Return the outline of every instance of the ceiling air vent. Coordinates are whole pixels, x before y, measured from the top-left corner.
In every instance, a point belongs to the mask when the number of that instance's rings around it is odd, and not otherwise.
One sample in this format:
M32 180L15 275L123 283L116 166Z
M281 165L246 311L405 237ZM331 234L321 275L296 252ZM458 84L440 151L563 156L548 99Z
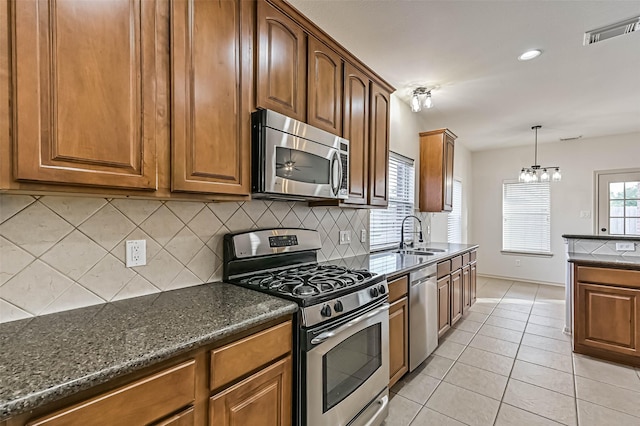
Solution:
M577 135L579 136L571 137L561 138L558 140L563 141L567 141L578 140L582 138L582 135Z
M640 16L632 18L613 24L590 31L585 33L584 38L584 45L588 45L600 42L618 36L631 33L636 31L640 31Z

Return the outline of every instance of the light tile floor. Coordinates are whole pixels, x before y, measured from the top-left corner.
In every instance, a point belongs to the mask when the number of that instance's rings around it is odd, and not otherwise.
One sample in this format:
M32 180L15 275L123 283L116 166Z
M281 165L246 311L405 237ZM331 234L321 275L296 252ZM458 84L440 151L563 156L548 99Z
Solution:
M571 353L571 338L563 333L565 309L564 288L478 277L478 301L457 325L442 338L438 349L422 365L399 381L391 390L390 412L385 426L408 425L508 425L527 426L531 425L640 426L640 370Z

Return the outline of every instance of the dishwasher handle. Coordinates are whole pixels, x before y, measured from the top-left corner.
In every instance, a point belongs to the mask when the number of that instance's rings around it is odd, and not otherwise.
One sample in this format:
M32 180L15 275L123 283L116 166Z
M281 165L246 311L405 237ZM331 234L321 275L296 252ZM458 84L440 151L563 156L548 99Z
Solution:
M427 276L410 282L412 287L429 281L435 278L436 278L436 274L431 274Z

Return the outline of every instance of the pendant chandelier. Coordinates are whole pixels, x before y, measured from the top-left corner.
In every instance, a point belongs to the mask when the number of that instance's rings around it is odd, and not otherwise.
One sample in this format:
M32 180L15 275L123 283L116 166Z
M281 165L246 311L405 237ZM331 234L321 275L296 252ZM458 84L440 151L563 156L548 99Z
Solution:
M547 182L551 181L556 182L560 182L562 177L559 166L541 166L537 164L537 147L538 143L537 138L538 129L542 127L541 125L535 125L530 129L535 130L535 150L534 165L522 168L519 177L519 181L527 183Z

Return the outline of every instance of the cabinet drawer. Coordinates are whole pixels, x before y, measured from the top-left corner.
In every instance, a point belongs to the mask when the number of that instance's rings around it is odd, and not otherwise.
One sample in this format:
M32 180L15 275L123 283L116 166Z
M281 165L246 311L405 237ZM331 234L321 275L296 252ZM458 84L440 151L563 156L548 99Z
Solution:
M470 261L470 254L469 252L462 254L462 264L463 266L467 265Z
M126 425L133 424L147 424L163 417L195 401L195 360L190 360L176 366L84 402L29 423L28 426L52 426L118 424Z
M292 348L292 322L288 321L241 340L211 351L210 372L210 389L214 390L261 367L290 352Z
M451 273L451 262L452 261L448 260L437 264L437 277L440 278Z
M635 288L640 288L640 271L593 267L577 266L576 269L576 281L605 284Z
M402 277L389 282L388 284L389 290L389 302L393 302L399 299L404 296L408 293L408 276Z
M469 253L470 259L469 257L469 262L472 262L476 261L477 251L478 250L473 250Z
M461 268L462 266L462 256L457 256L451 259L451 271L455 271Z

